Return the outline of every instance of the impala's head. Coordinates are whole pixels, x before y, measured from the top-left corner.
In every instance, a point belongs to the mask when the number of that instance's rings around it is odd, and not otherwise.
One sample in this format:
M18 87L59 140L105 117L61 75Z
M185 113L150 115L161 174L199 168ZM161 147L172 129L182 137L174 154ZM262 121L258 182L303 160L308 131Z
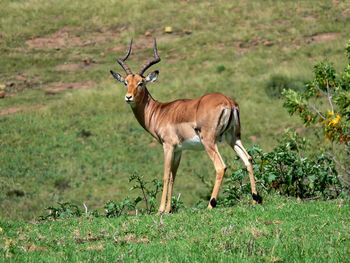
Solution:
M149 82L153 82L157 79L159 72L157 70L150 73L145 77L143 75L146 70L153 65L159 62L160 58L157 52L156 40L154 40L154 58L151 59L144 64L141 69L137 74L133 74L129 67L127 66L125 62L129 56L131 52L132 44L132 40L131 40L129 48L124 58L117 59L117 61L122 67L125 71L127 75L122 75L111 70L112 76L118 81L124 83L125 86L127 86L127 91L125 97L126 102L132 105L137 104L142 99L145 89L146 84Z

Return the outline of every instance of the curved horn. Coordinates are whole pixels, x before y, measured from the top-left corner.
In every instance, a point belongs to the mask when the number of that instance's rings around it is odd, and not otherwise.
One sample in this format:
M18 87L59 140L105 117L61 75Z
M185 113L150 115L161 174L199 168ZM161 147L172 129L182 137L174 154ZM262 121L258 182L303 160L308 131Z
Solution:
M143 74L148 68L157 63L161 60L157 52L157 47L156 40L154 37L154 58L151 59L144 64L138 73L138 75L142 76Z
M132 45L133 39L131 39L129 48L124 58L118 58L117 61L122 67L125 71L127 75L133 74L132 73L132 72L128 66L127 66L125 62L129 56L131 52Z

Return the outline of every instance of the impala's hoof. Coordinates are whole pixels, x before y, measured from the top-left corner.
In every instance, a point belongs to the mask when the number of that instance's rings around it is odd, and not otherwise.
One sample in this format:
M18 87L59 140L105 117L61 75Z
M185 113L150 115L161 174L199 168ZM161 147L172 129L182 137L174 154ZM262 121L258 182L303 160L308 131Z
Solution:
M162 214L165 213L165 207L163 208L159 208L158 213L158 214Z
M214 198L213 197L210 201L210 206L213 208L215 208L217 204L217 200Z
M257 193L258 194L253 193L252 196L252 197L254 201L255 202L259 204L262 204L262 197Z

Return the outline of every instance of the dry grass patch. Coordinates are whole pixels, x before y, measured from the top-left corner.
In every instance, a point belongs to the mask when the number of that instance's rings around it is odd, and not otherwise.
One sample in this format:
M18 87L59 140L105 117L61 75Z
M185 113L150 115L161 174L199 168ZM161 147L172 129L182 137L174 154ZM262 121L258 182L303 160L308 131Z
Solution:
M91 81L87 81L89 82L79 82L65 83L61 83L55 84L51 87L46 89L45 92L46 95L54 95L58 93L66 90L77 89L86 89L95 86L95 83Z

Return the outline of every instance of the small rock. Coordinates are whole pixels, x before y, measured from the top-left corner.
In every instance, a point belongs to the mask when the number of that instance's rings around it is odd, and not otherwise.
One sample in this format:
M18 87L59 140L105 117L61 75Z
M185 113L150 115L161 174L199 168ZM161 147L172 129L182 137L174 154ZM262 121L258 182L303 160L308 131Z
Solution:
M0 84L0 90L4 90L6 87L6 85L4 84Z
M172 27L168 26L166 27L165 28L165 33L172 33Z
M192 31L187 29L184 29L183 32L188 35L192 34Z
M82 61L84 61L85 65L89 65L91 62L89 58L86 58Z
M151 32L147 31L144 35L147 37L150 37L151 36Z
M102 51L100 54L101 57L104 57L105 55L104 51L103 53Z
M0 91L0 99L5 98L6 94L4 91Z

